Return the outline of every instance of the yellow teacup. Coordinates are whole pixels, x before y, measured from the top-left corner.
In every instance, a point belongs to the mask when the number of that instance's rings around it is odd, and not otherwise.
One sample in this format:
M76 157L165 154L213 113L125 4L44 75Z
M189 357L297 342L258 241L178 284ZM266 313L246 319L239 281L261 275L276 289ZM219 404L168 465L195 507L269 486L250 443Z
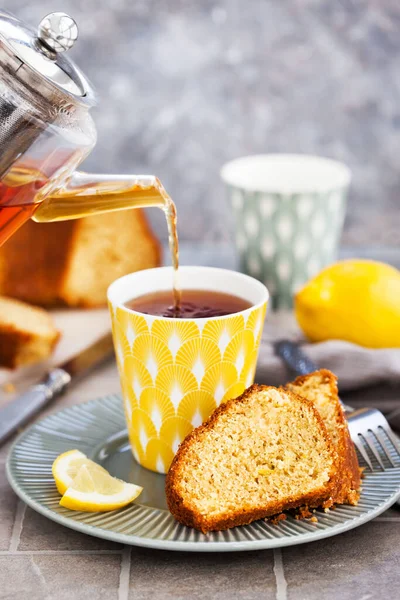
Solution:
M222 403L241 394L253 382L260 340L269 296L265 286L253 278L233 271L204 267L179 267L181 289L209 290L226 293L241 297L253 305L249 308L233 315L195 319L176 319L142 314L126 307L123 303L148 293L172 289L172 268L166 267L137 272L118 279L108 289L108 299L112 322L113 336L128 429L133 455L140 465L160 473L166 473L179 445L191 430L199 425Z

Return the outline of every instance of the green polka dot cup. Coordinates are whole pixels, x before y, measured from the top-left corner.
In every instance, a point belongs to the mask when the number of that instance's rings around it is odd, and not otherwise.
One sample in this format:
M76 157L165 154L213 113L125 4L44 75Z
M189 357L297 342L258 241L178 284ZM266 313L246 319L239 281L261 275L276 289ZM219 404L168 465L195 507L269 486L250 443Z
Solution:
M241 270L265 283L270 291L273 309L292 308L294 292L326 266L336 260L346 209L347 194L351 178L350 170L343 164L329 159L307 155L271 154L243 157L228 163L221 169L221 176L228 188L230 201L235 221L235 235L240 261Z

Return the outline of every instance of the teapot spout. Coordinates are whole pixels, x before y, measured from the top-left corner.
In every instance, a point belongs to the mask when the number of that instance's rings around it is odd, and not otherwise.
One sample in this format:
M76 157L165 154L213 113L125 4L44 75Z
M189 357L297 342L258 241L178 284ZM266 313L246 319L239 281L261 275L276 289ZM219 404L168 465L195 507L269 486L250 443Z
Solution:
M62 189L53 194L46 195L38 205L32 218L38 222L49 222L75 219L96 214L134 208L158 207L168 211L171 200L160 182L155 176L141 175L103 175L89 174L82 172L75 172L65 183Z

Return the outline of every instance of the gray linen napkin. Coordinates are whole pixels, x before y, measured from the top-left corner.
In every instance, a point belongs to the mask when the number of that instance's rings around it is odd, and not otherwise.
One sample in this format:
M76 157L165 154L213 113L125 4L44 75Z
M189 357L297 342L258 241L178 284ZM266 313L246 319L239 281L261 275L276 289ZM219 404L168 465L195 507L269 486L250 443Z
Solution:
M282 339L291 339L301 343L304 351L319 367L329 369L338 376L340 391L347 391L382 382L393 384L400 384L400 349L388 349L370 350L347 342L336 340L312 344L305 339L295 320L292 312L268 313L261 342L256 377L257 382L272 385L280 385L288 381L288 372L281 359L274 355L273 342Z

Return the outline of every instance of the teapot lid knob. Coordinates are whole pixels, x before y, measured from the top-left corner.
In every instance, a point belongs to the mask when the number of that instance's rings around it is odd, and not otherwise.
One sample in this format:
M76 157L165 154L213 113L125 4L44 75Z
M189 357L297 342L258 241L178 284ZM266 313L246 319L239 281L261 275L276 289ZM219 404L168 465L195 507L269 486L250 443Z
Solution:
M53 12L44 17L36 31L12 15L0 9L0 82L2 82L4 70L13 74L15 81L27 85L29 89L49 100L55 108L62 106L67 102L74 102L78 101L86 106L91 106L96 103L96 97L89 81L69 57L66 51L73 46L78 37L78 28L76 22L68 15L62 12ZM0 94L0 100L3 93L1 89Z
M49 14L43 18L38 27L38 41L44 46L46 50L54 53L58 53L66 51L72 48L78 37L78 28L74 19L65 13L61 12L55 12Z

